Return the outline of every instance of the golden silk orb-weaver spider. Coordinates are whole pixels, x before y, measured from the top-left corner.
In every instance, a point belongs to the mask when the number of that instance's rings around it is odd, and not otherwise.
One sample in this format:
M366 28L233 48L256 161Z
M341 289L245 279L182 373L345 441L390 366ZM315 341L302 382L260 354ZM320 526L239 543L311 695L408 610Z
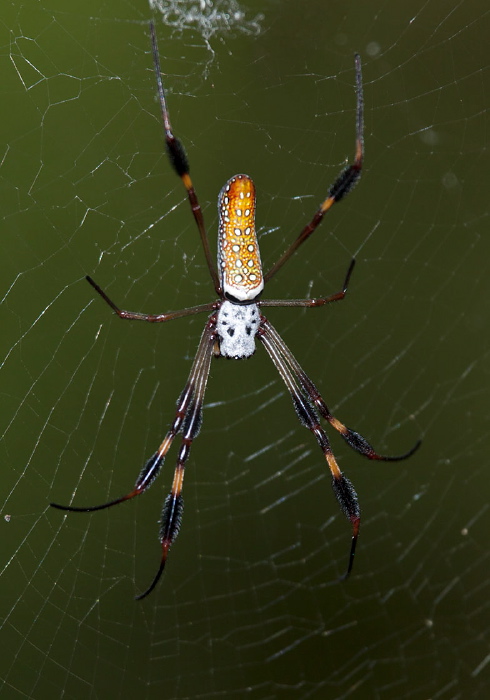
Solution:
M145 598L155 587L164 571L169 551L178 534L183 510L182 490L185 466L190 454L191 446L201 427L203 403L212 356L243 359L254 355L256 338L262 343L284 381L301 424L311 431L318 443L331 473L333 489L342 510L351 523L352 535L346 578L352 569L360 524L360 510L356 493L351 483L342 473L331 449L329 440L320 422L322 417L340 434L351 448L371 460L400 461L412 455L420 445L420 440L407 452L398 456L379 455L360 434L348 428L332 415L315 385L304 371L271 323L260 311L265 307L319 307L345 298L355 260L351 261L341 290L323 298L266 300L260 298L265 284L273 277L320 224L326 212L352 189L360 177L364 152L363 137L363 95L360 56L355 56L357 109L355 159L340 174L329 189L328 194L310 221L267 273L263 274L255 226L255 187L251 178L243 174L234 175L223 187L218 198L218 267L214 265L201 209L189 172L189 164L182 144L173 134L161 75L155 29L151 22L150 31L154 64L168 155L173 168L184 184L201 239L207 264L218 300L190 308L157 315L121 310L88 275L88 282L120 318L158 323L204 312L209 313L186 384L178 400L174 419L160 446L143 467L133 489L124 496L98 506L88 507L63 506L52 502L53 507L66 511L89 512L104 509L131 499L147 490L158 476L167 454L177 434L182 434L171 490L164 502L160 528L161 558L159 567L150 586L136 598Z

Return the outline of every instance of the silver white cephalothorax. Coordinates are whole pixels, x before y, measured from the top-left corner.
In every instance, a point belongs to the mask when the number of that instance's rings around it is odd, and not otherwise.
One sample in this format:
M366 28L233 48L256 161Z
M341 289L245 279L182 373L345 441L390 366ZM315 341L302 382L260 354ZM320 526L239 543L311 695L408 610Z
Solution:
M242 305L235 304L229 301L224 301L218 311L217 328L220 344L220 351L222 356L235 359L247 358L254 354L255 350L255 336L259 327L260 316L257 304L254 303Z

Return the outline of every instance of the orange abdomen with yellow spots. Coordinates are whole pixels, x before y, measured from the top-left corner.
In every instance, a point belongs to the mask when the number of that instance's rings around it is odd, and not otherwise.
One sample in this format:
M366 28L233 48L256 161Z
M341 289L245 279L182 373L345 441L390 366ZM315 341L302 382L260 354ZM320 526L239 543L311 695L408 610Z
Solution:
M229 179L222 189L218 199L219 224L218 237L218 265L221 284L225 297L231 301L246 302L255 300L263 290L264 283L259 251L255 228L255 186L250 177L240 173Z

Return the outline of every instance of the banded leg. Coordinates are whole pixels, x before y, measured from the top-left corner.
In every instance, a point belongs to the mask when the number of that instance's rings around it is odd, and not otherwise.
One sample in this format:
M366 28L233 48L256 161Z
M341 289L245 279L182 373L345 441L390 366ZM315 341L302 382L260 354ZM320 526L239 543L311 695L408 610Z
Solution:
M334 429L338 431L350 447L362 455L372 460L391 462L401 461L411 456L420 446L422 440L418 440L410 450L400 455L382 455L376 452L367 440L357 432L347 427L331 414L325 402L314 384L298 362L283 340L272 325L265 319L264 324L267 328L268 333L278 349L284 360L288 365L311 402L316 408L320 414Z
M174 420L163 441L158 449L146 463L140 473L133 489L124 496L96 506L67 506L54 503L49 503L52 507L62 510L73 512L91 512L108 508L131 499L148 490L159 474L167 453L174 439L179 432L183 431L183 443L179 455L179 464L187 459L190 443L197 434L200 424L202 400L209 372L210 362L215 341L216 316L212 315L209 319L202 334L198 348L186 385L177 402L177 409ZM178 524L173 515L173 522L169 532L174 541L177 534ZM176 491L175 476L172 491ZM157 581L163 570L162 566L162 571L158 574ZM152 590L153 586L143 596Z
M143 593L136 596L137 601L145 598L156 586L164 571L169 551L179 532L183 509L183 502L182 493L185 465L189 457L192 443L199 433L202 422L202 407L210 368L210 364L213 353L214 340L214 334L208 331L205 345L202 354L202 362L195 380L194 391L182 425L182 440L175 469L171 490L165 500L161 519L160 538L162 549L160 565L151 584Z
M221 295L221 287L215 265L212 257L202 212L189 172L189 164L185 150L180 140L173 134L164 90L162 82L158 48L154 23L150 21L150 33L155 72L158 89L168 157L174 170L181 179L186 189L192 212L198 228L208 268L217 294Z
M332 452L328 438L320 423L320 419L316 410L307 397L297 378L284 358L274 336L271 332L272 327L263 316L262 322L257 335L262 342L280 374L291 396L295 410L301 423L313 433L323 453L332 476L332 486L338 502L345 516L350 520L352 528L352 539L347 569L344 578L348 577L352 569L360 525L360 509L356 493L352 484L348 478L343 475Z
M302 243L306 241L319 225L327 211L337 202L350 192L359 180L361 173L364 154L363 91L362 83L361 62L360 56L356 53L355 58L356 84L356 137L354 161L341 172L329 189L327 198L322 203L310 222L306 225L296 239L264 276L264 283L267 283L296 251Z

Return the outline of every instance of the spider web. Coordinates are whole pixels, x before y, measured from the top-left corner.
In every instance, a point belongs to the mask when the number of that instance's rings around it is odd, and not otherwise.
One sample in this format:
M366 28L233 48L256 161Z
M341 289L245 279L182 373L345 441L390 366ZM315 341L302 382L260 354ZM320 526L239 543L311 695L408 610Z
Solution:
M334 453L359 493L363 520L354 572L348 583L337 582L347 563L351 532L332 495L324 462L312 436L298 422L286 391L262 348L249 362L213 361L202 430L193 447L186 474L184 519L163 580L151 597L137 604L132 597L150 583L158 564L157 522L171 479L176 449L171 450L162 476L145 497L93 515L54 512L49 501L97 504L126 493L170 422L205 320L201 316L156 326L118 321L83 279L88 272L125 309L162 312L212 300L213 292L183 188L166 162L147 32L150 11L146 2L7 3L2 17L2 204L0 413L2 478L1 637L0 676L4 698L84 697L207 698L482 698L489 693L488 574L489 339L488 146L488 3L426 0L391 3L297 1L230 3L229 21L210 25L209 3L200 3L202 24L184 3L173 3L173 23L160 23L165 3L155 3L162 66L174 128L184 141L214 246L216 196L224 181L236 172L247 172L256 180L262 257L268 267L307 221L354 148L354 51L362 53L365 86L366 160L362 181L266 289L267 298L318 296L338 290L352 256L358 260L346 301L321 310L268 309L268 315L340 419L366 436L380 452L400 454L422 436L422 449L406 463L367 463L332 434Z

